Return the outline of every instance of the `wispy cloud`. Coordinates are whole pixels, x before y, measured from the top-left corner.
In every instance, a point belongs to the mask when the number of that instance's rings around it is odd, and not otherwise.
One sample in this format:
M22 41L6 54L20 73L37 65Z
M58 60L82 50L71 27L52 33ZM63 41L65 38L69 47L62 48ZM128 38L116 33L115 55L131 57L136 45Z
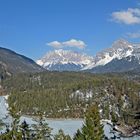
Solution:
M46 45L56 48L62 48L63 47L62 43L57 41L52 41L54 42L47 43Z
M140 24L140 9L138 8L133 8L135 9L131 8L129 8L126 10L113 12L112 14L112 18L115 22L122 23L129 25L134 24Z
M87 46L84 41L80 40L73 39L66 41L62 42L56 41L50 42L45 45L47 45L57 49L59 48L70 47L75 47L81 49L83 49Z
M126 34L126 37L128 38L137 39L135 38L140 38L140 31L138 32L130 32Z

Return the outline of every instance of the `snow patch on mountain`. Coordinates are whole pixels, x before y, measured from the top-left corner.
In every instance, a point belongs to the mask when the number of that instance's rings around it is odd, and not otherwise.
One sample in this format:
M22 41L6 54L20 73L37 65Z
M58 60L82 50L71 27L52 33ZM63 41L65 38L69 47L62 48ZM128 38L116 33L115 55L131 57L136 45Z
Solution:
M51 70L52 67L55 67L56 64L61 70L62 65L67 65L68 67L68 64L70 69L70 64L73 68L75 66L73 65L78 66L79 70L80 69L90 64L94 60L93 57L89 56L85 54L83 54L76 52L68 50L64 50L60 49L59 50L51 51L47 53L44 57L38 60L37 59L37 64L38 64L49 70Z
M43 65L43 64L42 60L37 60L36 63L41 66Z
M122 60L123 58L127 58L129 62L130 61L131 61L131 57L135 57L140 63L140 44L133 44L123 39L121 39L116 41L115 41L110 48L105 49L102 51L98 53L93 57L89 56L85 54L80 53L68 50L63 50L61 49L53 51L48 52L45 56L38 60L37 59L37 64L41 65L42 66L48 70L56 70L61 71L66 70L74 71L87 70L92 69L98 66L104 66L112 61L116 59L118 60ZM130 59L128 59L129 57Z
M90 69L91 69L98 66L103 66L110 62L114 59L116 59L116 58L120 60L121 59L129 56L133 54L132 53L134 49L132 44L122 39L120 40L118 40L113 43L112 47L106 49L96 54L94 63L91 64L83 68L83 70Z

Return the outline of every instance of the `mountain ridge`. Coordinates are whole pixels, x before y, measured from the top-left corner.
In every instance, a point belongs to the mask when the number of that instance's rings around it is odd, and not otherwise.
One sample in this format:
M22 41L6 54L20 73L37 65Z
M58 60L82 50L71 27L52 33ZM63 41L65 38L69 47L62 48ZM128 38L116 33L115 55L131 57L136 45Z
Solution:
M113 62L113 64L115 59L116 61L115 62L120 61L131 61L130 59L126 60L124 58L130 57L131 59L132 55L137 60L135 61L140 60L140 44L137 44L131 43L123 39L118 39L120 40L115 41L110 48L107 48L99 52L94 56L88 56L88 55L76 52L65 50L59 49L61 50L55 50L48 53L44 56L41 59L37 60L37 64L41 65L42 66L48 70L65 71L89 71L93 72L97 71L98 68L100 72L101 71L103 71L99 69L108 66L105 66ZM71 61L71 57L73 57L73 61ZM139 65L139 63L136 64ZM109 66L111 67L111 65ZM111 69L113 68L109 68Z
M36 61L37 63L38 64L42 66L48 70L58 70L59 68L59 71L65 71L63 70L72 71L78 71L82 69L83 67L87 65L93 61L93 58L92 57L87 55L83 53L80 54L80 53L69 50L65 50L59 49L60 50L56 50L48 52L47 54L40 59Z
M4 73L7 73L9 75L18 73L27 72L38 72L43 70L43 68L38 65L31 59L23 55L17 53L9 49L2 47L0 47L0 71Z

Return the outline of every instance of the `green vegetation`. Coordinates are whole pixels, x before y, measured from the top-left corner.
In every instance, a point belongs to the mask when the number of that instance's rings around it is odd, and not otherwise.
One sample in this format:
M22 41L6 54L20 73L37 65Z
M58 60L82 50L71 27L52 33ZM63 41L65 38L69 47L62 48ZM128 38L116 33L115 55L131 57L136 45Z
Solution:
M70 136L69 135L65 135L63 131L63 130L60 129L58 133L58 135L57 133L54 137L54 140L72 140Z
M86 113L85 118L85 122L81 130L81 132L79 129L75 135L74 140L102 140L104 136L103 137L104 132L103 131L103 127L100 123L100 116L97 105L93 105L89 107Z
M12 121L11 126L6 129L5 133L1 134L0 136L0 140L52 140L51 137L51 128L47 126L49 125L43 120L43 116L42 113L38 113L39 115L37 122L37 124L32 125L34 126L30 126L25 122L27 121L23 121L20 125L19 121L20 123L20 119L21 115L20 112L15 109L15 106L12 106L9 111L10 111L10 115L12 116Z
M133 118L131 116L133 112L137 112L140 108L140 103L139 105L140 97L139 93L140 91L140 84L137 82L131 81L117 75L110 74L102 75L96 75L87 73L65 72L42 72L44 73L30 74L20 74L12 76L1 82L3 86L5 91L10 95L8 101L10 106L15 105L17 110L20 110L22 114L33 115L39 115L35 113L40 110L46 117L59 118L84 118L84 113L88 105L94 104L99 104L99 108L101 111L101 118L108 119L112 119L113 122L120 121L126 124L134 124Z
M6 132L0 136L0 139L3 140L18 140L22 139L22 132L20 131L20 127L19 122L20 116L19 112L16 111L15 106L12 106L9 111L11 116L12 116L12 119L11 128L8 128L7 126Z
M39 116L36 121L38 122L31 127L24 121L23 123L19 124L20 113L15 110L15 106L13 106L10 110L11 115L13 119L11 127L6 130L6 132L1 135L0 136L0 140L72 140L72 139L69 135L65 135L63 131L64 130L59 130L58 134L54 135L51 134L51 130L52 130L44 120L43 114L41 112L37 112ZM91 106L87 111L85 117L85 123L82 128L81 133L79 129L73 140L99 140L103 139L103 131L102 127L100 123L100 117L97 106ZM80 132L80 136L79 134L78 132Z
M4 125L3 121L1 119L0 122L0 131Z
M37 124L33 124L32 127L32 128L35 132L35 138L33 139L38 140L43 140L47 138L47 140L51 139L51 130L52 130L45 121L45 116L44 118L43 113L39 112L37 112L38 116L35 121L37 122Z

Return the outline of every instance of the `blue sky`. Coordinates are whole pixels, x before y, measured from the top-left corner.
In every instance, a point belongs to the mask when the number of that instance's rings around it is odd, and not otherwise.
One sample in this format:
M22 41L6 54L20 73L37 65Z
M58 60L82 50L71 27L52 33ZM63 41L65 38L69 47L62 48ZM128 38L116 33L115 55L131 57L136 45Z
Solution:
M0 0L0 46L6 47L31 58L35 60L39 58L47 52L56 48L69 49L84 52L90 55L95 55L99 51L105 48L110 47L113 42L114 41L121 38L125 38L132 42L140 42L140 0Z

